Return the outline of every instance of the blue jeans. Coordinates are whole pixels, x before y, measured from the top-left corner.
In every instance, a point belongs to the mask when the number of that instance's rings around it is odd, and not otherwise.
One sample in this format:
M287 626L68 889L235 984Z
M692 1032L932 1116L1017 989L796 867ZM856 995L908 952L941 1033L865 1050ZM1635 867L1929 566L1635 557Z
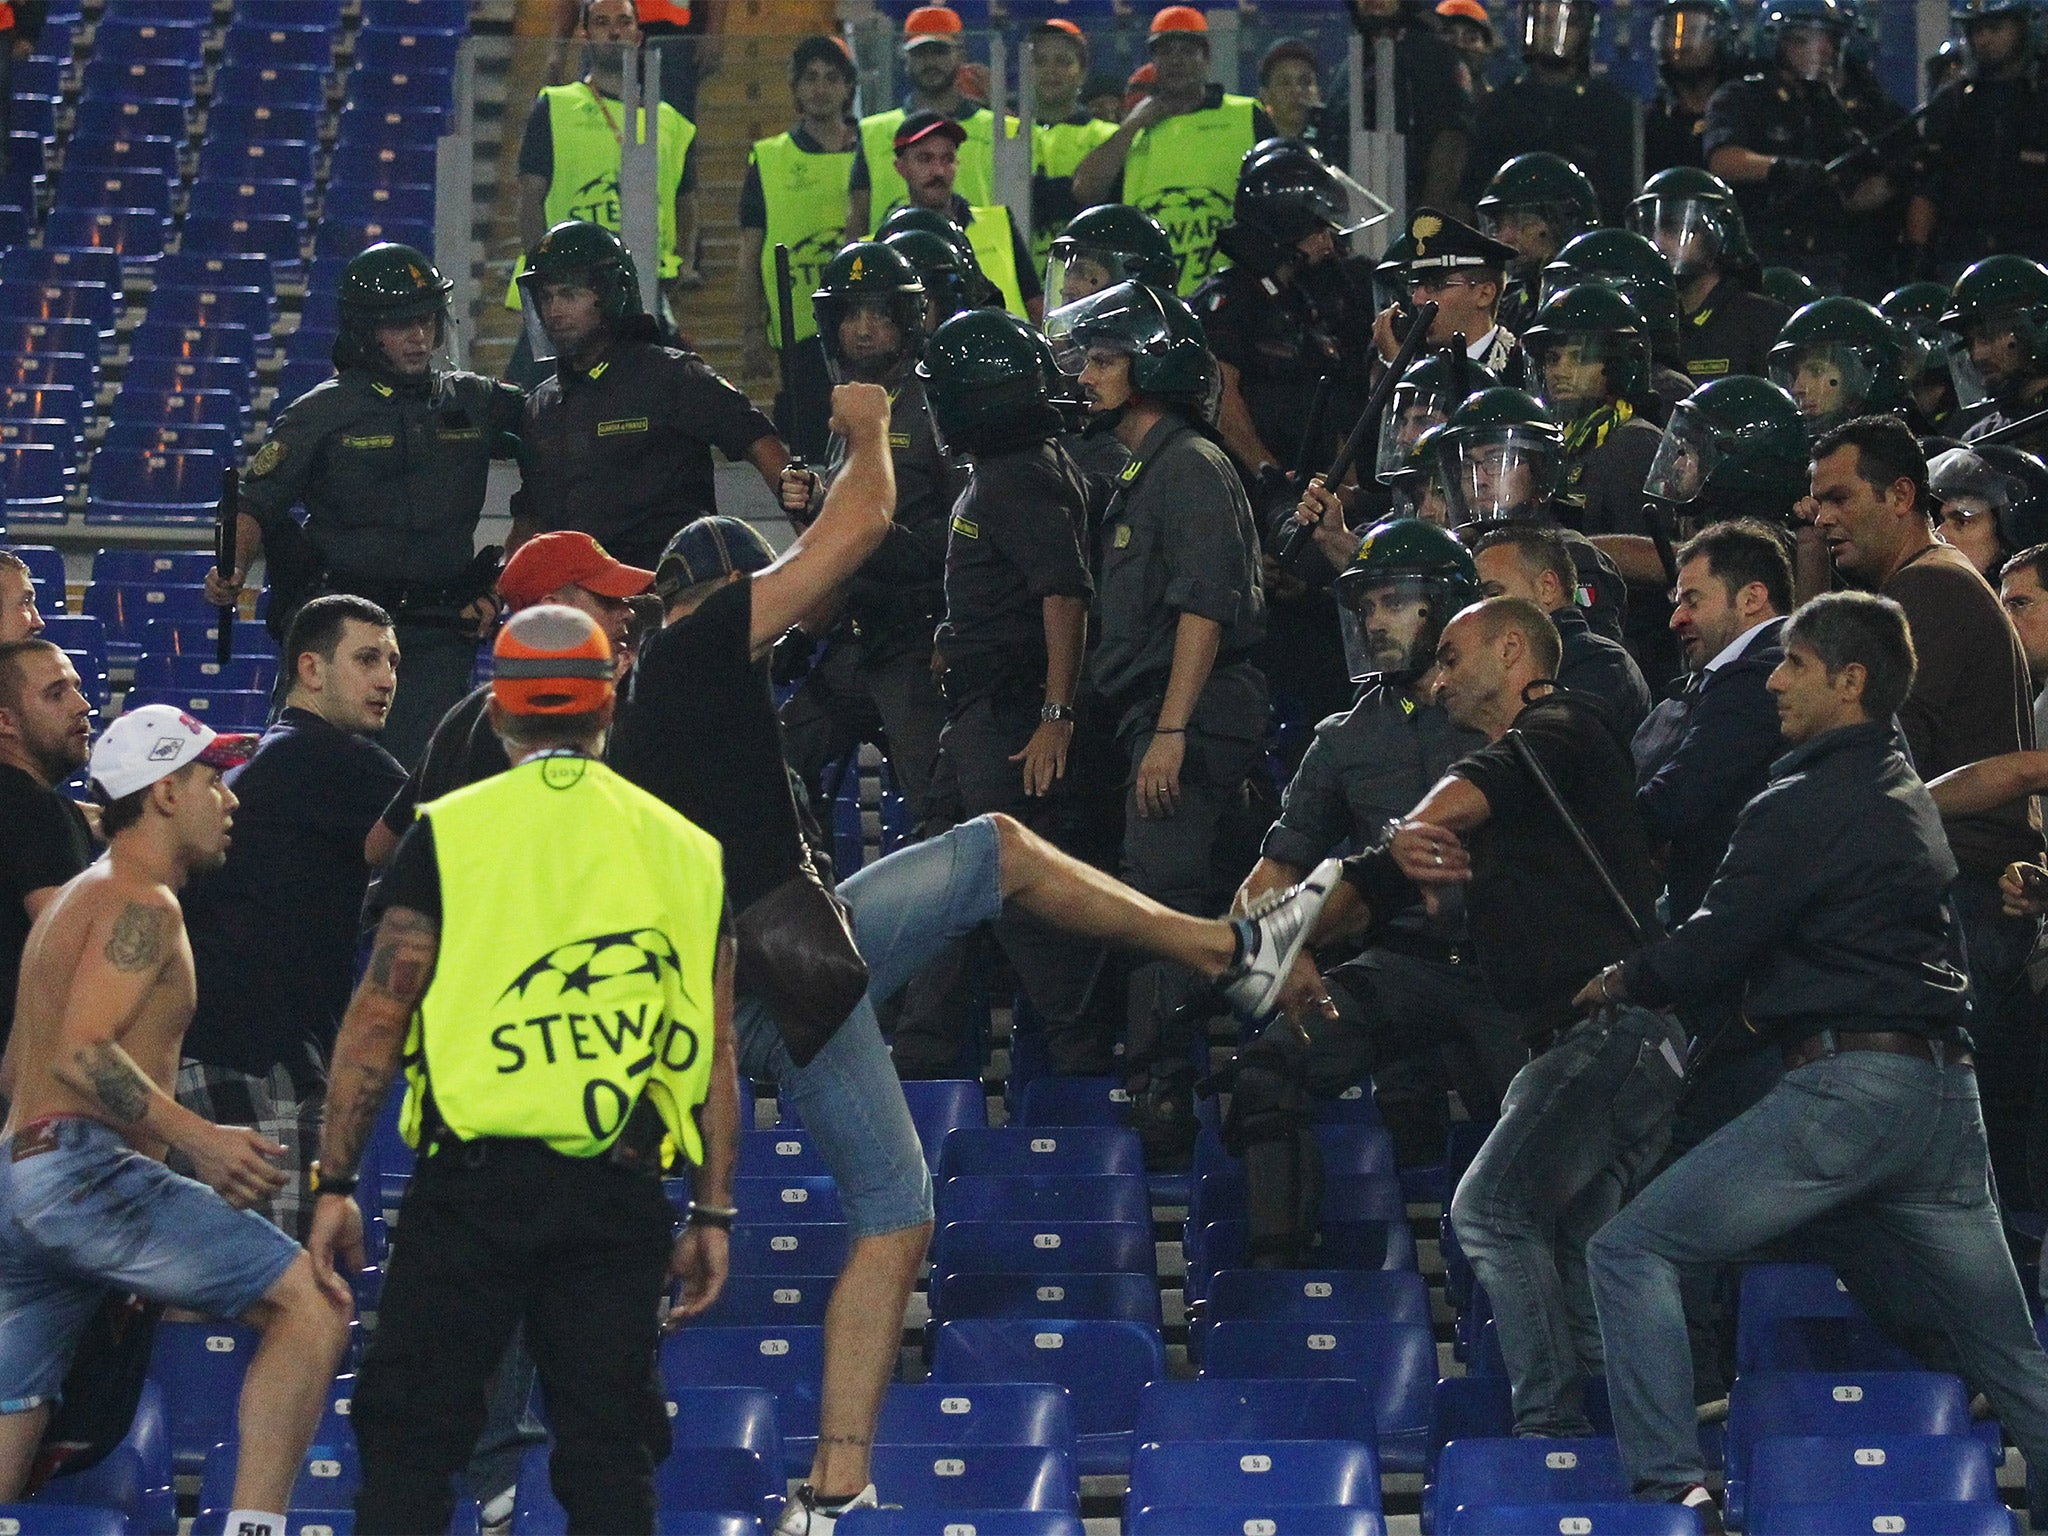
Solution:
M837 889L852 911L854 938L869 971L869 992L814 1059L802 1068L794 1065L769 1007L758 998L741 997L735 1009L740 1072L745 1079L774 1082L811 1135L834 1178L855 1238L881 1235L931 1221L933 1208L929 1172L875 1013L875 1003L891 998L952 942L1001 913L1000 840L993 820L982 816L885 858L853 875Z
M1684 1033L1672 1016L1624 1006L1574 1026L1514 1076L1503 1101L1501 1117L1454 1193L1451 1216L1458 1240L1490 1298L1511 1386L1517 1436L1576 1437L1593 1433L1582 1403L1581 1376L1602 1370L1601 1344L1585 1269L1585 1246L1643 1178L1663 1151L1682 1081Z
M1594 1238L1588 1260L1607 1355L1610 1396L1623 1460L1639 1497L1670 1498L1704 1479L1693 1406L1692 1369L1680 1299L1681 1269L1743 1259L1794 1233L1812 1257L1831 1262L1876 1316L1897 1318L1905 1309L1943 1334L1966 1381L1984 1392L2033 1465L2047 1465L2048 1360L2038 1343L1992 1195L1976 1076L1970 1067L1860 1050L1828 1056L1789 1072L1765 1098L1665 1171ZM1883 1291L1871 1294L1867 1279L1882 1274Z

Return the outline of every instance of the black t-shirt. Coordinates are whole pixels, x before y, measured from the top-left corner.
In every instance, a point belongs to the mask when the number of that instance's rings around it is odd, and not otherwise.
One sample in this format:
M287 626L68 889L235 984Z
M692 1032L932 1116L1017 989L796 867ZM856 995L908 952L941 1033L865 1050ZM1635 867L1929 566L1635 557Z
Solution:
M949 666L969 690L1001 674L1042 679L1046 662L1042 599L1051 596L1087 598L1093 591L1083 547L1088 499L1078 471L1063 448L1050 442L978 458L971 481L954 507L946 549L946 616L939 639Z
M441 889L431 821L420 817L403 835L380 882L378 901L383 908L404 907L438 921L442 915Z
M381 814L384 827L401 837L414 825L417 806L506 770L510 765L502 744L492 728L488 710L492 686L488 683L479 686L449 711L435 729L424 756Z
M751 578L744 578L714 592L695 612L648 637L627 680L610 739L610 766L718 839L723 847L728 904L738 914L801 869L806 854L791 793L765 659L751 658Z
M1632 934L1558 814L1505 740L1468 754L1449 769L1484 794L1491 814L1467 839L1474 865L1466 903L1476 950L1493 992L1505 1006L1528 1013L1527 1028L1535 1034L1571 1021L1573 995L1592 975L1636 949ZM1628 750L1596 706L1554 692L1523 708L1513 726L1549 775L1640 919L1650 923L1660 885L1634 799L1634 769Z
M311 711L288 707L264 735L255 756L228 777L239 801L226 865L193 879L182 897L198 982L197 1004L183 1052L190 1059L259 1075L282 1063L315 1071L328 1056L352 987L358 919L370 875L363 841L405 779L403 768L374 741L339 729Z
M93 862L95 848L88 823L79 807L20 768L0 763L0 849L0 1048L13 1022L22 953L32 925L23 900L34 891L63 885Z

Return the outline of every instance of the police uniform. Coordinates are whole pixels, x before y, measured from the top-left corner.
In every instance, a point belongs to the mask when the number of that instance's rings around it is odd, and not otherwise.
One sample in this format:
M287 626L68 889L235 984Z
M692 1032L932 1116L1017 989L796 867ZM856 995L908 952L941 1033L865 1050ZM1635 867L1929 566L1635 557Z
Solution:
M414 383L388 379L379 371L348 367L285 407L244 474L240 507L261 525L273 593L272 623L280 636L303 601L329 591L361 594L393 613L404 671L380 742L406 765L416 760L437 722L470 689L478 637L460 619L461 610L491 589L496 570L479 563L474 538L485 500L490 460L517 454L524 397L516 387L467 372L444 370ZM296 504L308 513L302 534L290 511Z
M536 387L526 404L524 484L511 503L515 519L530 520L538 531L569 529L590 533L622 562L653 570L668 539L695 517L717 511L711 448L737 461L759 440L775 435L772 423L696 354L643 340L621 340L585 373L558 359L554 375Z
M1488 180L1507 159L1540 150L1560 155L1585 172L1596 189L1605 218L1617 221L1634 193L1634 105L1628 95L1610 81L1585 77L1554 86L1529 73L1486 95L1474 107L1471 149L1465 177L1467 200L1476 200Z
M898 502L887 537L844 587L844 613L817 664L781 710L787 756L816 804L824 804L822 774L879 731L886 737L891 776L917 819L923 819L946 708L930 675L933 634L943 607L948 511L967 479L964 467L942 454L935 439L922 383L908 370L900 383L891 386L890 439ZM844 440L836 437L825 480L835 478L844 457Z
M1164 119L1135 134L1118 184L1104 199L1140 208L1165 228L1182 263L1179 292L1190 295L1223 261L1215 246L1218 232L1230 221L1242 160L1253 145L1277 135L1271 119L1255 99L1228 93L1212 82L1199 108Z
M1792 311L1772 299L1743 287L1724 273L1698 309L1681 314L1679 345L1684 371L1697 386L1736 373L1768 378L1768 354Z
M934 796L949 821L1004 811L1066 847L1067 780L1046 796L1026 796L1018 755L1041 724L1047 669L1043 600L1049 597L1087 599L1094 591L1083 550L1087 494L1079 470L1056 441L976 456L971 476L950 514L945 555L945 616L937 641L945 662L946 719ZM1043 1024L1056 1070L1073 1073L1097 1065L1094 1030L1082 1021L1105 956L1101 946L1081 943L1022 913L1010 913L993 928ZM900 1018L892 1049L903 1076L950 1076L959 1057L959 1043L936 1009L920 1006Z
M2035 64L2021 78L2006 80L1965 80L1937 95L1925 120L1927 173L1919 190L1938 210L1933 253L1945 268L1960 267L1996 252L2010 252L2041 260L2048 257L2048 94Z
M1122 876L1135 888L1183 912L1219 910L1236 875L1216 857L1229 814L1262 753L1268 713L1266 679L1248 659L1266 630L1257 533L1241 480L1227 453L1195 429L1177 410L1169 410L1139 442L1101 533L1096 613L1099 639L1089 665L1092 681L1117 714L1117 734L1131 771L1126 801ZM1177 810L1164 818L1139 816L1134 774L1151 743L1172 666L1179 614L1209 618L1222 628L1216 660L1187 722ZM1137 965L1130 976L1126 1068L1133 1080L1187 1081L1191 1022L1181 1008L1202 990L1193 973L1168 961Z
M788 395L777 400L775 415L784 438L798 454L817 460L827 452L830 380L819 345L811 298L823 268L841 246L846 220L846 186L855 150L829 151L800 122L782 134L753 143L739 201L738 226L762 231L761 284L767 301L770 343L783 353L788 379ZM790 253L793 319L786 328L779 307L775 251L782 244ZM798 424L809 430L804 441L791 433Z
M1704 139L1706 122L1705 113L1687 108L1667 86L1660 86L1656 96L1646 109L1643 127L1643 161L1645 178L1675 166L1706 166Z
M410 1238L388 1272L377 1332L357 1383L352 1420L364 1465L356 1512L366 1530L442 1529L453 1497L449 1475L467 1460L484 1418L488 1381L517 1323L540 1370L554 1426L553 1484L574 1528L625 1532L653 1527L652 1470L669 1452L669 1428L651 1368L674 1219L659 1178L665 1146L703 1161L695 1110L707 1099L714 1045L713 976L725 897L719 843L596 760L551 752L430 803L400 845L385 884L392 901L440 921L436 971L409 1029L402 1132L420 1156L403 1208Z
M1709 158L1722 147L1740 147L1760 155L1826 162L1857 145L1857 130L1848 108L1826 84L1795 80L1776 70L1728 82L1717 90L1709 104L1703 143ZM1824 187L1776 188L1765 182L1734 186L1749 236L1763 264L1792 266L1824 286L1840 284L1847 244L1846 215L1839 192Z

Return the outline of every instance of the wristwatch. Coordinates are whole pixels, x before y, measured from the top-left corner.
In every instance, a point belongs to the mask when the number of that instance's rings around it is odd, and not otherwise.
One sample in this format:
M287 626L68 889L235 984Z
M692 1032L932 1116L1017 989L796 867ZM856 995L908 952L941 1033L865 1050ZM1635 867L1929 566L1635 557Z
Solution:
M1048 702L1042 705L1040 716L1041 724L1048 724L1062 722L1071 722L1075 717L1073 708L1069 705Z
M355 1193L359 1184L359 1175L331 1175L323 1173L320 1161L315 1159L308 1166L309 1191L315 1195L333 1195L348 1196Z

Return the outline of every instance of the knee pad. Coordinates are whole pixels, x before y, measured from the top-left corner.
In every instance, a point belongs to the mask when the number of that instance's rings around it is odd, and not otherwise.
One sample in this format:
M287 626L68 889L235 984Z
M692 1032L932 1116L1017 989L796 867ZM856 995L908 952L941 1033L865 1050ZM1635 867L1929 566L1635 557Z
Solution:
M1280 1049L1256 1041L1238 1055L1231 1072L1231 1101L1222 1133L1228 1150L1244 1159L1247 1183L1248 1260L1254 1268L1297 1267L1308 1264L1318 1235L1323 1179L1322 1156L1313 1132L1310 1096Z

